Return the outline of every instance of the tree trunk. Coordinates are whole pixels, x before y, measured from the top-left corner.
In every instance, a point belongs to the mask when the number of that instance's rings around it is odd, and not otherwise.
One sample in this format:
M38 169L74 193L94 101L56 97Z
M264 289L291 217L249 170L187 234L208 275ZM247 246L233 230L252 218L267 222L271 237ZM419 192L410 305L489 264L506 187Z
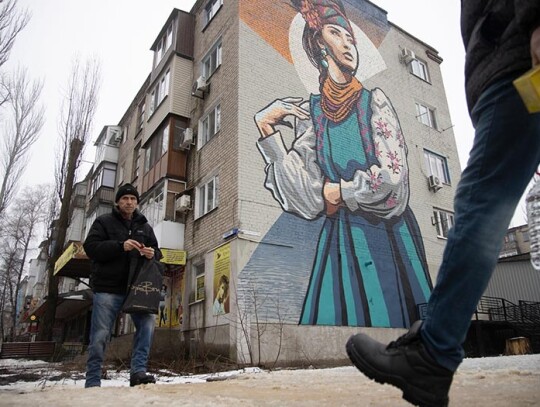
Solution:
M47 305L41 322L41 326L38 335L38 340L51 341L53 336L53 331L55 320L56 309L58 298L58 291L59 277L54 275L54 265L62 253L64 248L67 229L69 222L69 213L74 184L77 161L82 151L83 143L80 139L75 138L71 141L66 176L66 183L63 196L61 202L61 206L59 218L55 228L56 234L51 255L48 260L47 264L48 284L48 288Z

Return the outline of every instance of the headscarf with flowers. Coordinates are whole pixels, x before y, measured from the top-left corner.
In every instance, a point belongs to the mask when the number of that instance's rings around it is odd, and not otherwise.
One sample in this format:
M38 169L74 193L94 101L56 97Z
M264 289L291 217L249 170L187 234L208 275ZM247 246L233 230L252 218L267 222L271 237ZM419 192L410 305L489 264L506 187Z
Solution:
M295 7L301 14L310 30L317 32L320 32L324 24L334 24L342 27L352 34L353 33L352 28L347 17L346 16L344 7L340 0L292 0L293 4Z

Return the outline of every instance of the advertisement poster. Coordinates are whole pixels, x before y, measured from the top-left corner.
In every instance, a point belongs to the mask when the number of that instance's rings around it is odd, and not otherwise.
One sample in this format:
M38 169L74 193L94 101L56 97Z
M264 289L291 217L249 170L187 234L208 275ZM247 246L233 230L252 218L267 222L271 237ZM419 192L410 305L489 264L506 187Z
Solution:
M214 267L213 290L213 315L223 315L229 313L230 306L229 301L229 291L230 271L231 267L230 260L230 244L227 244L215 250L214 257Z
M156 327L167 328L173 328L180 327L182 323L182 303L184 274L183 269L177 266L168 265L163 278L163 282L160 293L161 295L158 313L156 320Z

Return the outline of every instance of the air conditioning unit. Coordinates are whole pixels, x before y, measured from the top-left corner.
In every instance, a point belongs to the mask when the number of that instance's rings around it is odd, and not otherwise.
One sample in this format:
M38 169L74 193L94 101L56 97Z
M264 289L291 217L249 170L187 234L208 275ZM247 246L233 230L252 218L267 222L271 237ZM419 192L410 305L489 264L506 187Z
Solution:
M182 141L180 145L181 148L188 149L193 142L193 129L191 128L186 128L184 131Z
M187 211L191 209L191 199L190 195L181 195L176 201L175 210L178 212L183 212Z
M205 92L207 89L208 85L204 76L199 76L196 80L193 87L196 90L194 91Z
M106 140L107 144L117 144L121 142L122 140L122 127L120 126L109 126L107 127Z
M429 188L435 192L441 189L442 188L442 184L439 178L433 175L432 175L428 177L428 184Z
M413 60L417 58L416 57L413 51L409 49L405 48L404 48L402 49L401 50L401 59L403 63L408 64Z

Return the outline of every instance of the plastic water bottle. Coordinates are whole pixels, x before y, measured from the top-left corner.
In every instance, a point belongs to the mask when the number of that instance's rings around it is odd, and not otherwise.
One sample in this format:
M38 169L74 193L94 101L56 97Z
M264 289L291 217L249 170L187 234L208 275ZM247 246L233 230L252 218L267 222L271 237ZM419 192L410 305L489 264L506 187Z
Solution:
M528 219L531 253L530 252L532 266L537 270L540 271L540 180L537 180L527 195L526 199L527 215Z

